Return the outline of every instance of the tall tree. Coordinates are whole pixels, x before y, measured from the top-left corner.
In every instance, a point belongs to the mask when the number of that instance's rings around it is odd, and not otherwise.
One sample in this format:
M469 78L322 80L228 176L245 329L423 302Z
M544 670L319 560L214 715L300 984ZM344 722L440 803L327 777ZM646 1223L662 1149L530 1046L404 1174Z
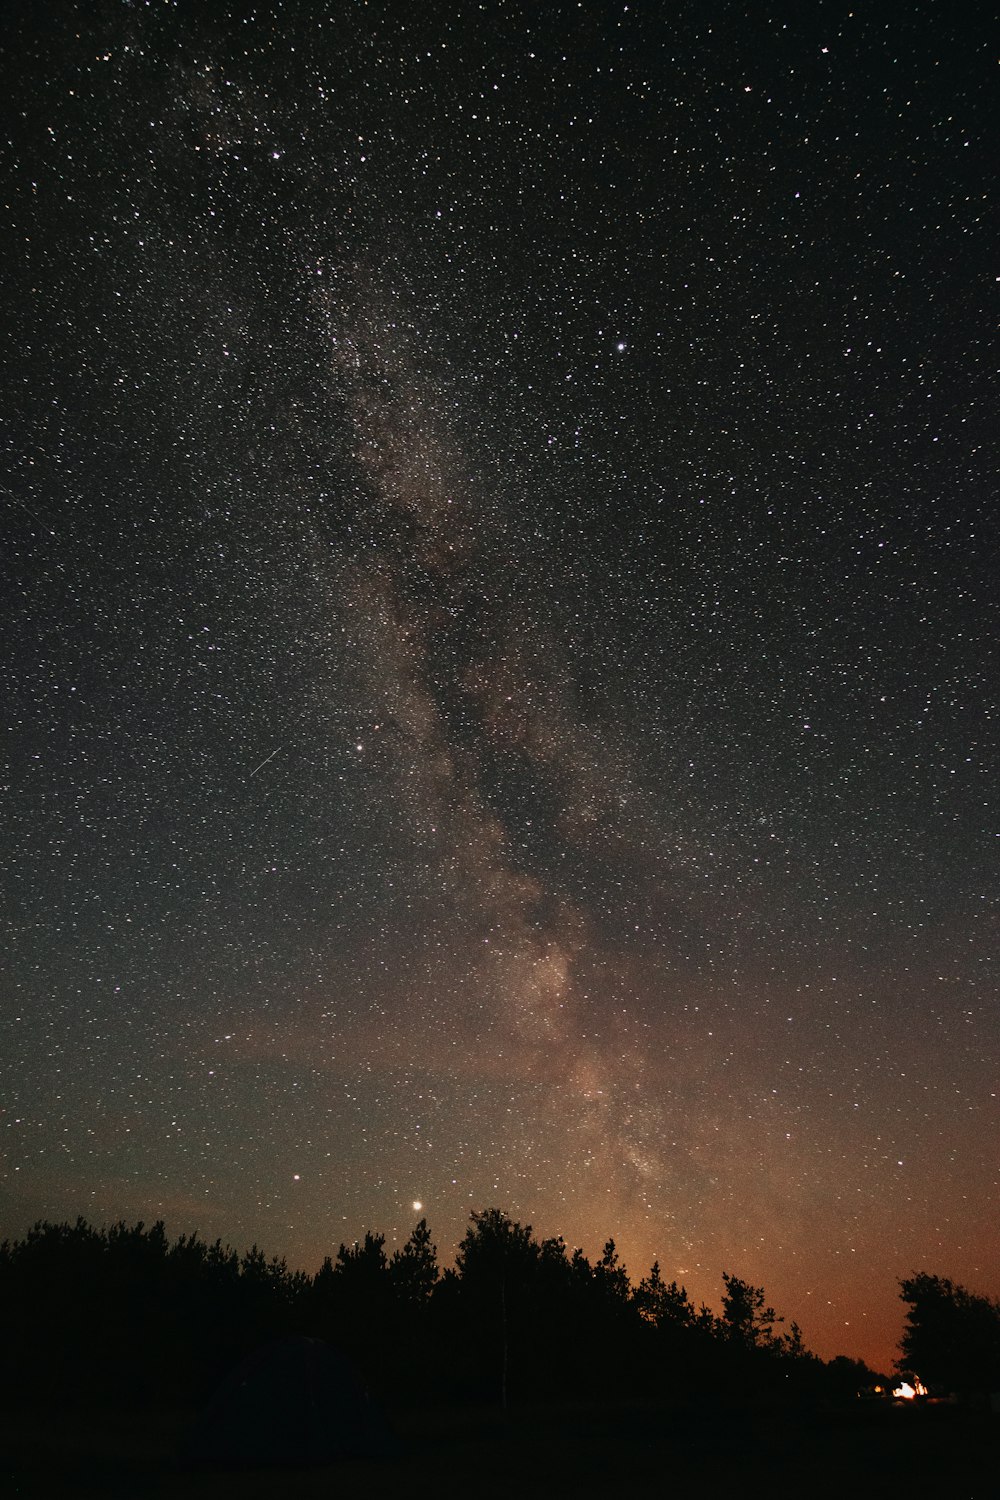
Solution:
M436 1247L432 1242L426 1218L422 1218L416 1226L402 1249L394 1252L389 1263L389 1277L400 1300L406 1304L419 1305L427 1301L439 1278Z
M604 1245L601 1260L594 1266L594 1280L609 1302L624 1304L628 1301L631 1290L626 1267L620 1260L614 1239L609 1238Z
M774 1324L783 1321L767 1303L764 1290L728 1273L722 1273L725 1289L720 1329L724 1337L735 1344L747 1349L775 1348L779 1342L774 1332Z
M668 1284L664 1282L658 1261L655 1261L647 1277L643 1278L632 1296L642 1316L657 1327L689 1327L694 1325L696 1317L695 1309L684 1287L679 1285L675 1280Z
M925 1383L936 1384L958 1392L986 1391L1000 1387L1000 1304L986 1296L973 1293L946 1278L922 1272L900 1281L900 1296L908 1306L905 1328L900 1343L901 1355L897 1368L915 1372Z

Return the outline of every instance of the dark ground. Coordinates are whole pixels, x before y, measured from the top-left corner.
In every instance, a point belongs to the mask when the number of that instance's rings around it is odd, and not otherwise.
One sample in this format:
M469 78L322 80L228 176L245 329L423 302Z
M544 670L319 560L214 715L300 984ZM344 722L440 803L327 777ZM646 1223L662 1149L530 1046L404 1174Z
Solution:
M1000 1500L1000 1417L943 1406L915 1410L873 1405L810 1414L705 1405L688 1408L649 1403L595 1405L511 1411L506 1418L496 1410L401 1411L393 1415L400 1453L392 1459L347 1462L319 1469L246 1469L238 1472L182 1467L174 1456L191 1414L181 1411L105 1411L54 1418L35 1409L5 1410L0 1441L0 1493L5 1500L39 1496L257 1500L261 1497L307 1500L363 1489L366 1494L482 1497L639 1496L752 1495L793 1496L934 1496L938 1500Z

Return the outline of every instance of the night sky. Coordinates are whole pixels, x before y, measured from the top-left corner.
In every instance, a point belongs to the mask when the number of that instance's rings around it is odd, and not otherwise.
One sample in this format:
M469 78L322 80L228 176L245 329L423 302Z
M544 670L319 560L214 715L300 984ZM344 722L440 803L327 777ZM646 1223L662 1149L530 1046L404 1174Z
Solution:
M423 1214L446 1261L474 1210L493 1205L596 1256L612 1234L635 1282L652 1263L718 1308L723 1269L762 1285L815 1351L890 1363L903 1319L896 1278L921 1268L1000 1294L1000 1127L997 383L997 54L973 7L846 5L351 3L248 6L58 1L12 7L4 35L2 633L4 766L1 1233L22 1234L35 1218L141 1219L277 1253L307 1270L370 1227L399 1244Z

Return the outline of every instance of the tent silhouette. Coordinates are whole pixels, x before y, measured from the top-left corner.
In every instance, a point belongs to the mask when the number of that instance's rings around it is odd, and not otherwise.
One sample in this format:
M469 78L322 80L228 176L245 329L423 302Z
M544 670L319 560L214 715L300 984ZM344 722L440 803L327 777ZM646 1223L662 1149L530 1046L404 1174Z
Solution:
M267 1344L250 1355L224 1380L183 1447L185 1460L235 1466L322 1465L346 1458L391 1456L395 1447L388 1427L346 1358L319 1338L291 1337Z

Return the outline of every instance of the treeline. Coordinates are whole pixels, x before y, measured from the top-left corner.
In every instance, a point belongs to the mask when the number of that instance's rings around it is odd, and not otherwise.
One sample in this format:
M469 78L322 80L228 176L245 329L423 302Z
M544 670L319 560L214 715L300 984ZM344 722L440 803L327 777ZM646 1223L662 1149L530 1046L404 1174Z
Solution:
M897 1368L915 1372L925 1385L975 1399L987 1393L1000 1393L1000 1302L972 1292L948 1279L923 1272L900 1281L900 1295L907 1307L904 1331L900 1343L901 1355Z
M610 1239L596 1264L557 1237L543 1240L496 1208L473 1214L452 1268L442 1271L425 1219L402 1248L387 1255L383 1235L368 1233L362 1242L342 1246L312 1277L253 1247L244 1254L189 1234L170 1243L162 1223L97 1229L86 1222L36 1225L24 1239L0 1245L0 1314L3 1326L2 1373L5 1395L46 1399L199 1402L239 1359L268 1339L297 1333L327 1339L353 1359L374 1393L389 1402L559 1400L600 1397L778 1394L793 1399L850 1397L880 1379L859 1362L842 1358L826 1363L807 1352L796 1323L785 1327L760 1287L725 1273L721 1314L693 1304L684 1287L664 1279L657 1264L634 1286Z

